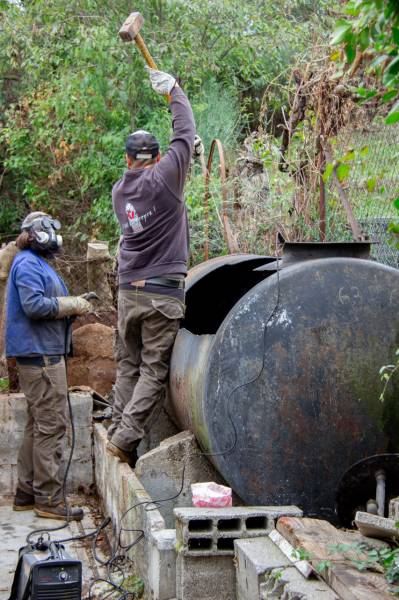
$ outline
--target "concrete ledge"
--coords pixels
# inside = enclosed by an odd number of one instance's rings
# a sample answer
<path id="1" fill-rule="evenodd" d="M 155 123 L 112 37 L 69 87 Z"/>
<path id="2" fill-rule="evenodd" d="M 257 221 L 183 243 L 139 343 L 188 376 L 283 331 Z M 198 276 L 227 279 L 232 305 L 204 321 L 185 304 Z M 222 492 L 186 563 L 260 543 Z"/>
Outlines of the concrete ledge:
<path id="1" fill-rule="evenodd" d="M 326 583 L 317 579 L 305 579 L 269 537 L 261 537 L 259 538 L 237 540 L 235 544 L 237 577 L 237 600 L 323 600 L 340 600 Z"/>
<path id="2" fill-rule="evenodd" d="M 176 568 L 175 535 L 174 530 L 166 529 L 164 520 L 158 509 L 152 503 L 152 499 L 130 467 L 115 457 L 106 452 L 107 437 L 105 428 L 97 423 L 94 428 L 95 474 L 98 491 L 102 501 L 104 512 L 112 518 L 115 529 L 119 531 L 121 526 L 136 531 L 128 531 L 123 533 L 123 544 L 129 544 L 137 540 L 141 532 L 144 533 L 145 539 L 134 546 L 128 553 L 130 558 L 134 561 L 137 573 L 145 583 L 145 598 L 157 600 L 169 600 L 176 596 Z"/>
<path id="3" fill-rule="evenodd" d="M 259 600 L 260 596 L 260 585 L 264 579 L 264 575 L 274 569 L 281 569 L 290 565 L 290 561 L 268 537 L 260 537 L 262 538 L 236 540 L 235 545 L 235 552 L 237 572 L 237 596 L 238 600 L 245 600 L 248 598 L 255 600 Z"/>
<path id="4" fill-rule="evenodd" d="M 225 483 L 206 457 L 202 456 L 194 435 L 188 431 L 183 431 L 164 440 L 155 448 L 140 457 L 135 468 L 136 474 L 153 499 L 176 496 L 182 486 L 182 477 L 183 465 L 185 465 L 185 475 L 182 492 L 172 503 L 168 502 L 160 505 L 159 509 L 165 520 L 168 527 L 175 527 L 173 508 L 181 506 L 192 506 L 191 484 L 202 481 L 214 481 L 218 483 Z"/>
<path id="5" fill-rule="evenodd" d="M 289 567 L 284 569 L 274 569 L 265 575 L 265 582 L 260 584 L 260 600 L 340 600 L 339 596 L 323 581 L 316 579 L 307 580 L 293 567 Z"/>

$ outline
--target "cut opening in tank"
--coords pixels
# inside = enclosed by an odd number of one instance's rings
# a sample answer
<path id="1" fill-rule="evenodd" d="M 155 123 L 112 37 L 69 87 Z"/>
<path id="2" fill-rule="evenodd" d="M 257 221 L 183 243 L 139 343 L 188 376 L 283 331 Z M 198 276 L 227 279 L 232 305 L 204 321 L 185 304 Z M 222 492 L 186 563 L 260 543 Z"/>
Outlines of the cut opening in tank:
<path id="1" fill-rule="evenodd" d="M 269 263 L 274 262 L 275 258 L 263 256 L 251 258 L 245 257 L 239 262 L 222 264 L 218 267 L 209 271 L 188 289 L 186 295 L 186 314 L 181 326 L 196 335 L 215 334 L 224 319 L 238 300 L 252 288 L 267 277 L 274 273 L 274 271 L 255 271 L 256 268 Z"/>

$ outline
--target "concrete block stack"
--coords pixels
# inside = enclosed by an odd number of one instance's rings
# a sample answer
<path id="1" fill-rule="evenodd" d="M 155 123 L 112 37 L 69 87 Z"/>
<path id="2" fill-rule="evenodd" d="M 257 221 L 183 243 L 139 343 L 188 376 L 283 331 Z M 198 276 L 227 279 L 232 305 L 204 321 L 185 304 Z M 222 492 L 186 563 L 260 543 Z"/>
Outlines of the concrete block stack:
<path id="1" fill-rule="evenodd" d="M 0 394 L 0 503 L 8 504 L 14 495 L 17 483 L 17 461 L 18 453 L 23 437 L 27 417 L 26 402 L 23 394 Z M 92 456 L 92 396 L 88 393 L 70 393 L 76 431 L 75 450 L 69 476 L 69 490 L 76 492 L 81 485 L 89 486 L 94 482 Z M 68 423 L 66 445 L 64 456 L 67 460 L 72 436 L 70 426 Z"/>
<path id="2" fill-rule="evenodd" d="M 174 511 L 176 519 L 176 548 L 177 552 L 176 575 L 176 600 L 215 600 L 231 600 L 236 598 L 236 573 L 234 561 L 235 541 L 241 539 L 263 537 L 274 528 L 276 519 L 282 516 L 301 516 L 302 512 L 296 507 L 237 507 L 218 509 L 192 508 L 176 508 Z"/>

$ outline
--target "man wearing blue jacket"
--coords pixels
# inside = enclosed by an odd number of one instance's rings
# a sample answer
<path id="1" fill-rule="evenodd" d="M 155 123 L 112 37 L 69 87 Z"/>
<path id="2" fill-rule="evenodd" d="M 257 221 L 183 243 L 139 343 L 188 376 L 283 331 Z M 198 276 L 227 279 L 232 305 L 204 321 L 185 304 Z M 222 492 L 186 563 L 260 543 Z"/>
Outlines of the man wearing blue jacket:
<path id="1" fill-rule="evenodd" d="M 57 232 L 60 227 L 59 222 L 43 212 L 33 212 L 26 217 L 21 226 L 22 232 L 17 239 L 16 244 L 20 251 L 14 258 L 8 280 L 6 316 L 6 357 L 16 357 L 21 388 L 26 398 L 28 418 L 18 458 L 18 485 L 14 501 L 14 510 L 28 510 L 33 508 L 38 516 L 59 519 L 67 518 L 67 508 L 64 504 L 60 474 L 63 443 L 66 431 L 67 397 L 67 386 L 65 357 L 70 351 L 69 317 L 90 312 L 90 303 L 82 297 L 69 297 L 64 281 L 46 261 L 62 246 L 62 238 Z M 70 508 L 69 517 L 80 521 L 84 515 L 82 509 Z"/>

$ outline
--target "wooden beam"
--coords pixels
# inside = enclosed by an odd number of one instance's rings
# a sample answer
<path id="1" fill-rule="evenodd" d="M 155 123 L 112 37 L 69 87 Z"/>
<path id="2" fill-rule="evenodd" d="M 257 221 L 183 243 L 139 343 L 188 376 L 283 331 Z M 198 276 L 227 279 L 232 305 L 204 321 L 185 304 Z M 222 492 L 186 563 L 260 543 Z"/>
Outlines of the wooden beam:
<path id="1" fill-rule="evenodd" d="M 387 547 L 384 542 L 363 537 L 357 532 L 351 532 L 338 530 L 327 521 L 307 518 L 281 517 L 277 524 L 277 529 L 291 544 L 297 550 L 302 550 L 310 563 L 316 568 L 323 561 L 329 561 L 320 575 L 333 590 L 344 600 L 392 600 L 392 594 L 389 586 L 382 572 L 359 571 L 350 559 L 351 555 L 356 559 L 366 558 L 366 554 L 359 556 L 353 545 L 362 542 L 374 548 Z M 345 551 L 338 551 L 333 547 L 344 544 L 350 547 Z M 376 571 L 380 567 L 376 565 Z M 349 549 L 352 544 L 353 550 Z"/>

